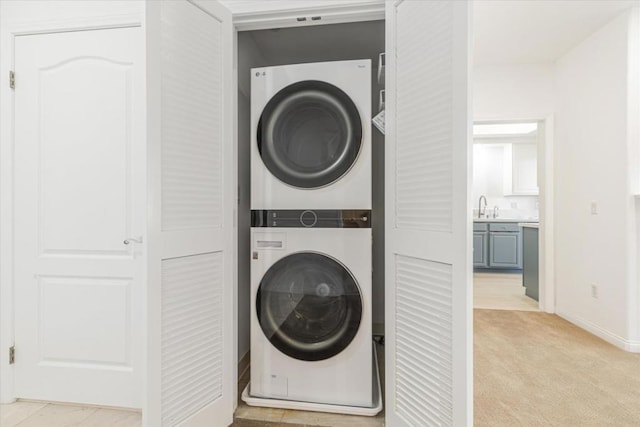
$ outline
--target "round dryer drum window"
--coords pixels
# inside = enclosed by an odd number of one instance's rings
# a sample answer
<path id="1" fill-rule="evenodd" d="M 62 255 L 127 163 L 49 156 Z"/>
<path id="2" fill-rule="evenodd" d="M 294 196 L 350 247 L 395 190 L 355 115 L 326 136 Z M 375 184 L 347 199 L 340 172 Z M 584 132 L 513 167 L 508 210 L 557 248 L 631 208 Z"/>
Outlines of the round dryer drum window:
<path id="1" fill-rule="evenodd" d="M 346 93 L 335 86 L 322 81 L 303 81 L 288 86 L 278 92 L 267 104 L 262 113 L 258 126 L 257 135 L 258 149 L 265 165 L 273 175 L 283 182 L 294 187 L 309 189 L 328 185 L 342 177 L 356 161 L 362 142 L 362 128 L 361 119 L 356 106 Z"/>
<path id="2" fill-rule="evenodd" d="M 327 359 L 343 351 L 350 344 L 357 332 L 362 318 L 362 301 L 359 289 L 353 276 L 343 265 L 331 258 L 317 253 L 297 253 L 279 260 L 267 271 L 260 284 L 256 302 L 257 315 L 264 334 L 275 347 L 286 355 L 299 360 L 312 361 Z"/>

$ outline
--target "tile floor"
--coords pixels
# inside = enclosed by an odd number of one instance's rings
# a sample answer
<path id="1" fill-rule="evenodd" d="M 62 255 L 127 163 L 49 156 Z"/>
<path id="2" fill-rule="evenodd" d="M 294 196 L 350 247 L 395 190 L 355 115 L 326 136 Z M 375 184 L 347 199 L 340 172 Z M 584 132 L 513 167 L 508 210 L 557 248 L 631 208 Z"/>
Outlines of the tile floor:
<path id="1" fill-rule="evenodd" d="M 0 405 L 0 427 L 137 427 L 142 426 L 140 411 L 122 410 L 28 401 L 19 401 L 12 404 Z M 384 410 L 375 417 L 364 417 L 278 409 L 253 407 L 247 405 L 239 398 L 233 426 L 238 427 L 271 427 L 284 426 L 288 427 L 305 426 L 344 427 L 380 427 L 384 425 Z M 239 396 L 250 379 L 248 369 L 240 379 L 238 388 Z M 379 363 L 384 369 L 384 352 L 382 346 L 376 344 Z"/>
<path id="2" fill-rule="evenodd" d="M 474 308 L 485 309 L 515 310 L 522 311 L 539 311 L 538 302 L 528 297 L 524 293 L 525 289 L 522 285 L 522 274 L 512 273 L 495 273 L 474 273 Z"/>
<path id="3" fill-rule="evenodd" d="M 85 427 L 141 427 L 141 415 L 139 411 L 111 409 L 96 407 L 91 407 L 62 404 L 56 404 L 41 402 L 19 401 L 12 404 L 0 405 L 0 426 L 5 427 L 68 427 L 72 426 Z"/>

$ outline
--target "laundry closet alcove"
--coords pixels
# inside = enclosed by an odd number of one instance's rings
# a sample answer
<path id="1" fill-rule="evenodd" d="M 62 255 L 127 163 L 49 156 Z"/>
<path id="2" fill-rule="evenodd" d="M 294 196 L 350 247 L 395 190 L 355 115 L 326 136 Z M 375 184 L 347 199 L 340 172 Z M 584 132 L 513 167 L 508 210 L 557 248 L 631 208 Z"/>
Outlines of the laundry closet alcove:
<path id="1" fill-rule="evenodd" d="M 469 100 L 471 8 L 467 2 L 449 1 L 243 2 L 203 0 L 134 1 L 130 2 L 60 2 L 39 10 L 35 2 L 4 6 L 0 34 L 0 76 L 15 72 L 15 88 L 2 84 L 0 102 L 0 295 L 2 328 L 0 332 L 0 400 L 39 398 L 24 391 L 25 331 L 33 336 L 52 330 L 27 328 L 18 314 L 23 277 L 53 293 L 38 294 L 56 302 L 61 290 L 102 289 L 110 298 L 91 297 L 83 314 L 97 318 L 108 311 L 114 316 L 103 323 L 123 327 L 94 337 L 101 344 L 118 343 L 123 352 L 78 356 L 72 352 L 44 353 L 44 366 L 58 369 L 90 369 L 131 374 L 126 385 L 112 385 L 97 391 L 130 395 L 125 406 L 141 408 L 145 426 L 230 425 L 236 405 L 238 372 L 247 366 L 249 344 L 250 278 L 249 131 L 249 69 L 283 64 L 371 59 L 371 117 L 378 113 L 379 90 L 385 88 L 385 136 L 370 125 L 372 183 L 370 220 L 372 233 L 371 335 L 384 336 L 385 424 L 391 426 L 428 425 L 469 425 L 472 421 L 472 395 L 470 251 L 468 212 L 470 109 Z M 83 176 L 81 165 L 99 164 L 99 151 L 82 144 L 98 141 L 116 166 L 106 171 L 124 180 L 120 192 L 104 193 L 132 211 L 113 224 L 105 223 L 85 240 L 73 238 L 92 216 L 59 215 L 40 244 L 26 230 L 37 230 L 34 216 L 17 209 L 25 199 L 52 202 L 39 212 L 48 222 L 61 205 L 23 186 L 25 176 L 51 184 L 57 175 L 30 175 L 14 155 L 50 167 L 67 140 L 78 145 L 65 160 L 78 188 L 89 188 L 92 182 L 110 182 L 107 175 L 89 180 L 102 169 L 90 167 Z M 73 38 L 77 52 L 33 72 L 58 68 L 69 82 L 89 82 L 90 78 L 72 79 L 67 71 L 97 68 L 113 85 L 109 93 L 130 107 L 109 107 L 89 83 L 84 91 L 69 84 L 79 105 L 91 105 L 59 120 L 59 135 L 29 158 L 23 137 L 43 123 L 24 113 L 25 95 L 39 93 L 26 83 L 23 41 Z M 124 56 L 108 43 L 97 61 L 85 36 L 127 33 L 131 55 Z M 80 321 L 71 321 L 83 305 L 58 312 L 64 338 L 81 335 Z M 97 259 L 128 267 L 95 275 Z M 35 96 L 32 111 L 60 112 L 64 104 L 39 104 Z M 115 404 L 86 393 L 71 400 L 99 405 Z M 384 87 L 377 81 L 378 54 L 386 52 Z M 42 274 L 28 266 L 34 259 L 55 268 Z M 59 266 L 72 259 L 81 269 L 63 272 Z M 98 112 L 107 107 L 114 118 L 108 124 Z M 37 250 L 13 251 L 14 245 L 32 244 Z M 105 136 L 108 129 L 121 129 L 110 144 Z M 9 365 L 8 349 L 15 345 L 16 362 Z M 101 135 L 83 133 L 94 122 Z M 77 139 L 64 138 L 64 130 L 76 132 Z M 127 203 L 134 188 L 136 204 Z"/>

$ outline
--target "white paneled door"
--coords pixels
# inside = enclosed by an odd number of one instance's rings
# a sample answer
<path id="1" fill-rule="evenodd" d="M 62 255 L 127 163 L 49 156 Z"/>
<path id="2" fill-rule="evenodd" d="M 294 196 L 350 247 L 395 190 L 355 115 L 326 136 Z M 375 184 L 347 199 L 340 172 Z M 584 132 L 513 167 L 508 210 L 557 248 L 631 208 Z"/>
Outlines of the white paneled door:
<path id="1" fill-rule="evenodd" d="M 146 174 L 142 31 L 139 27 L 18 36 L 15 40 L 15 323 L 15 393 L 18 398 L 85 403 L 126 407 L 142 407 L 143 285 L 144 263 L 141 245 L 124 243 L 125 239 L 141 235 L 144 230 Z"/>
<path id="2" fill-rule="evenodd" d="M 470 3 L 462 1 L 405 1 L 386 2 L 387 99 L 386 152 L 386 317 L 386 420 L 388 426 L 472 426 L 472 343 L 470 205 L 468 196 L 470 164 L 469 148 L 471 122 L 469 83 L 470 47 Z"/>
<path id="3" fill-rule="evenodd" d="M 147 84 L 150 210 L 148 236 L 148 362 L 147 405 L 144 412 L 144 423 L 148 426 L 198 426 L 219 427 L 231 425 L 236 396 L 235 299 L 235 279 L 234 218 L 236 206 L 235 160 L 233 134 L 233 75 L 231 14 L 215 1 L 153 1 L 146 2 Z"/>

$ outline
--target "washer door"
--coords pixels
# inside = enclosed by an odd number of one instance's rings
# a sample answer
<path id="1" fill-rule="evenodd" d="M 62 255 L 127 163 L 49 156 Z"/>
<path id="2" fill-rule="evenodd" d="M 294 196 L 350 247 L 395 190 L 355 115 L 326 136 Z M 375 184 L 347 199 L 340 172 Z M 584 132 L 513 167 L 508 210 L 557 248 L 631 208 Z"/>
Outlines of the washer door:
<path id="1" fill-rule="evenodd" d="M 353 276 L 343 265 L 331 258 L 322 254 L 305 252 L 290 255 L 276 262 L 265 274 L 258 289 L 256 304 L 258 320 L 265 335 L 276 348 L 292 358 L 308 361 L 316 361 L 330 358 L 344 350 L 354 338 L 360 325 L 362 314 L 362 300 L 359 289 Z"/>
<path id="2" fill-rule="evenodd" d="M 362 140 L 362 128 L 361 119 L 356 106 L 346 93 L 335 86 L 322 81 L 302 81 L 286 87 L 280 91 L 269 101 L 264 109 L 259 122 L 257 132 L 258 148 L 264 163 L 273 175 L 283 182 L 294 187 L 309 189 L 325 186 L 334 182 L 340 178 L 350 169 L 357 159 Z"/>

